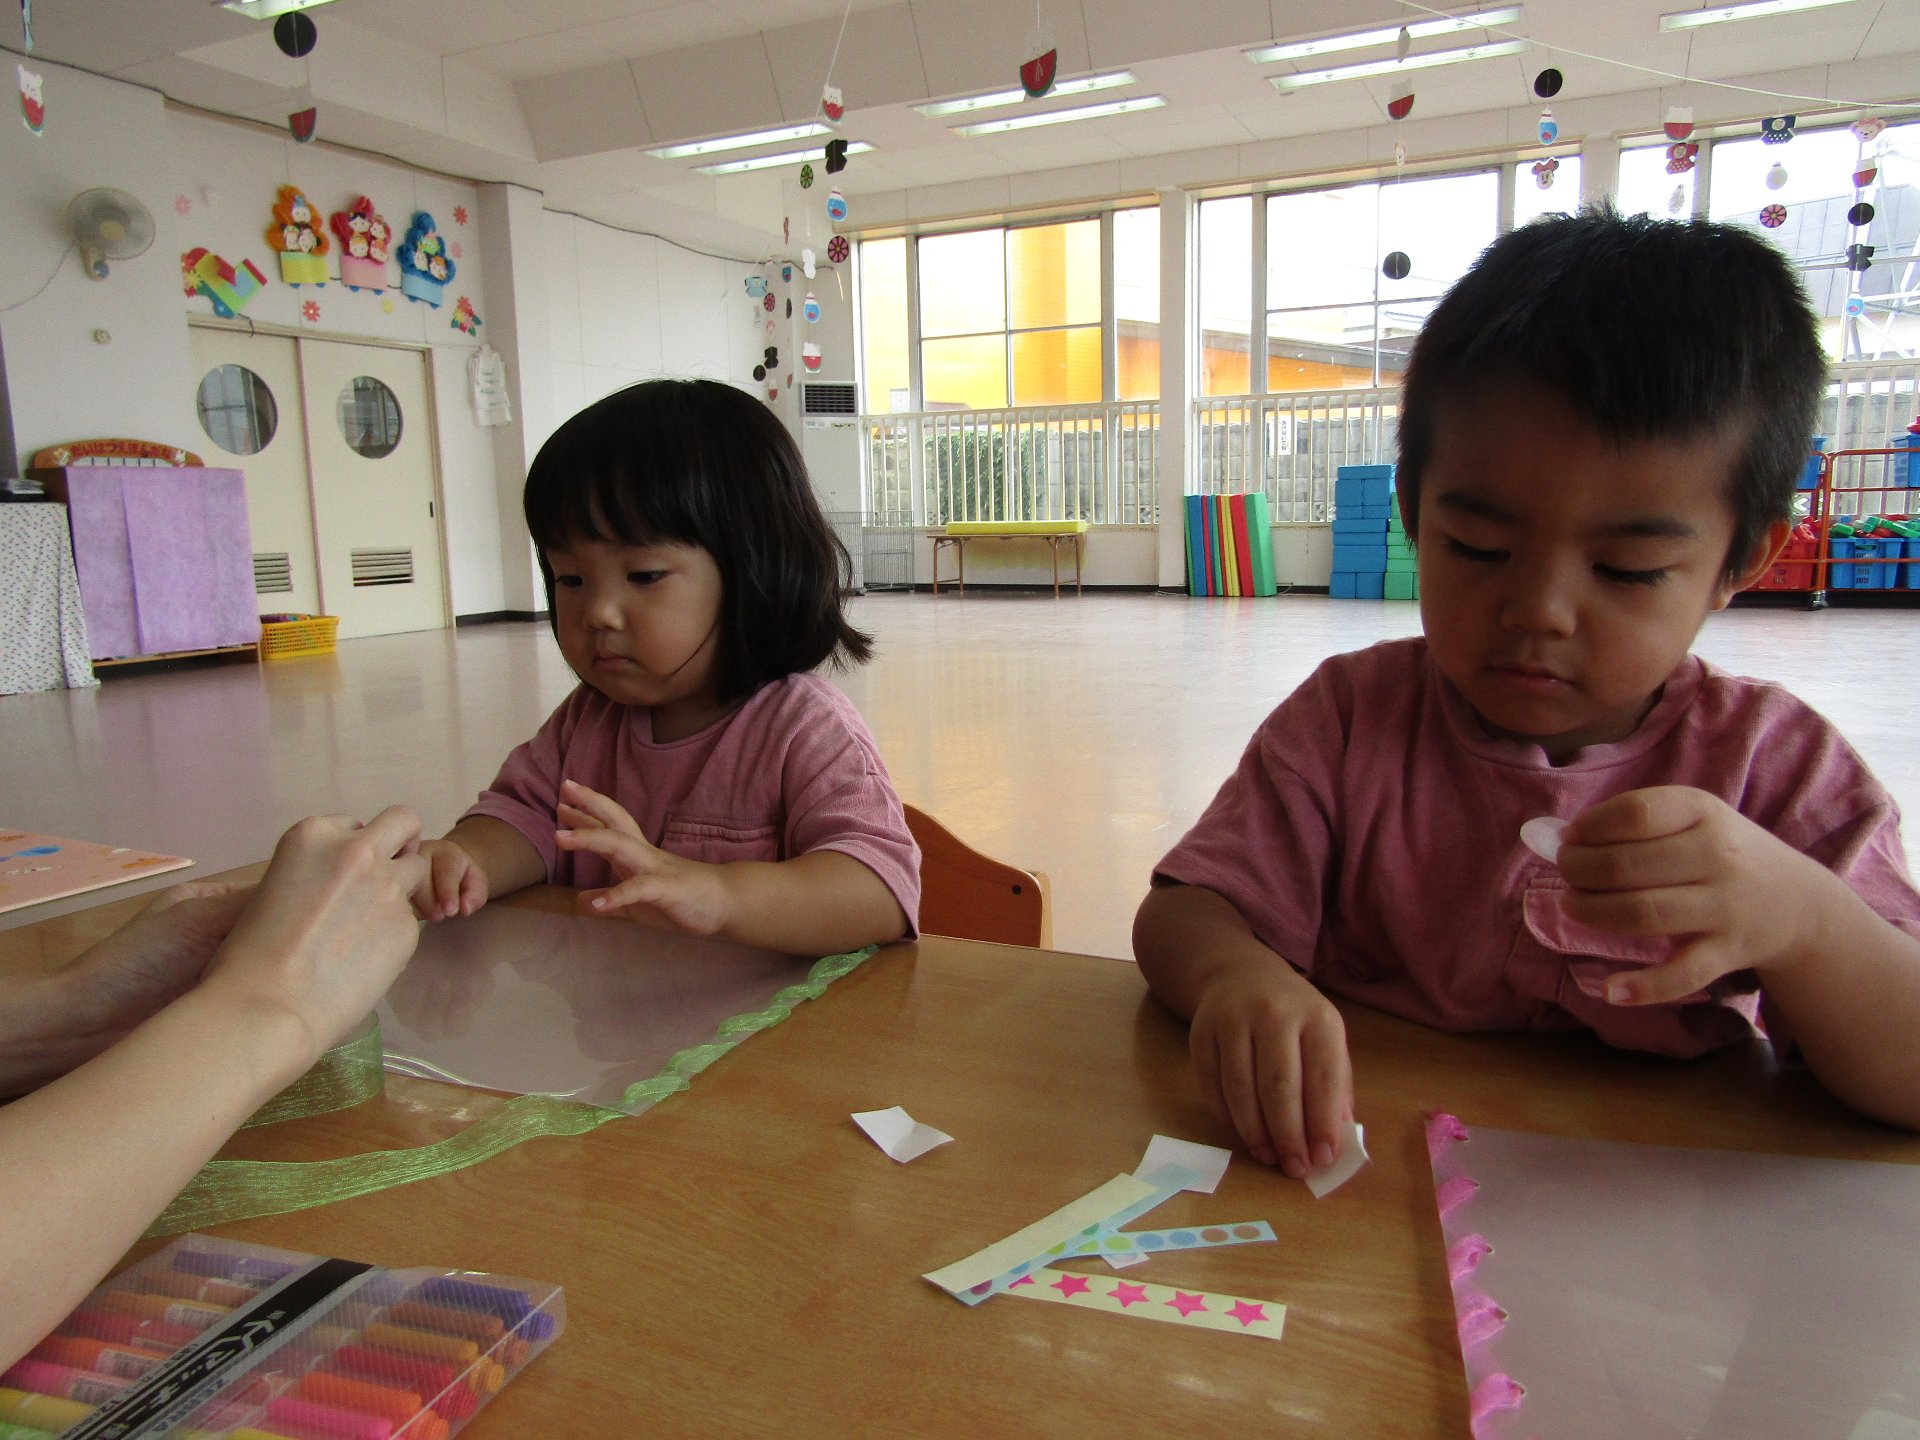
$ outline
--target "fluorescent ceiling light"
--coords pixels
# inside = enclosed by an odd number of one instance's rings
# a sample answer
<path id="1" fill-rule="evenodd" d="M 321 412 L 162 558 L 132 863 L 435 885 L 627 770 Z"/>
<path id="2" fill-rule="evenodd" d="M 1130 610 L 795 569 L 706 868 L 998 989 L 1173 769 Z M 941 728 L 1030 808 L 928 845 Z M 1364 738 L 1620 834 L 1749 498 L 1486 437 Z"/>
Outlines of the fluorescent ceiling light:
<path id="1" fill-rule="evenodd" d="M 256 19 L 272 19 L 282 14 L 314 8 L 332 0 L 214 0 L 215 6 Z"/>
<path id="2" fill-rule="evenodd" d="M 968 113 L 1020 103 L 1029 98 L 1024 89 L 1012 89 L 913 106 L 916 111 L 930 118 L 940 118 L 948 115 Z M 1049 97 L 1083 94 L 1135 83 L 1136 78 L 1131 71 L 1120 70 L 1057 82 L 1048 93 Z"/>
<path id="3" fill-rule="evenodd" d="M 965 136 L 975 136 L 1012 131 L 1065 122 L 1096 118 L 1164 107 L 1167 102 L 1161 95 L 1141 96 L 1092 105 L 1042 112 L 954 127 L 954 133 Z"/>
<path id="4" fill-rule="evenodd" d="M 831 132 L 831 127 L 819 122 L 813 122 L 779 128 L 719 137 L 647 150 L 648 155 L 665 160 L 685 158 L 747 147 L 806 139 Z"/>
<path id="5" fill-rule="evenodd" d="M 1412 55 L 1401 61 L 1390 58 L 1315 71 L 1269 76 L 1275 88 L 1284 91 L 1322 84 L 1518 54 L 1529 48 L 1526 40 L 1511 40 L 1484 45 Z"/>
<path id="6" fill-rule="evenodd" d="M 695 167 L 699 173 L 714 175 L 733 174 L 824 160 L 824 147 L 699 166 Z M 852 155 L 867 153 L 875 149 L 870 143 L 857 141 L 849 144 L 846 153 Z"/>
<path id="7" fill-rule="evenodd" d="M 1258 47 L 1244 52 L 1255 64 L 1306 58 L 1322 54 L 1335 53 L 1392 43 L 1397 40 L 1402 27 L 1393 26 L 1311 40 Z M 1415 40 L 1459 33 L 1474 29 L 1510 24 L 1521 18 L 1522 6 L 1514 5 L 1457 16 L 1413 22 L 1404 27 L 1410 37 Z"/>
<path id="8" fill-rule="evenodd" d="M 1737 3 L 1700 10 L 1665 14 L 1660 17 L 1661 31 L 1676 31 L 1732 21 L 1759 18 L 1853 2 L 1851 0 L 1747 0 L 1747 3 Z"/>

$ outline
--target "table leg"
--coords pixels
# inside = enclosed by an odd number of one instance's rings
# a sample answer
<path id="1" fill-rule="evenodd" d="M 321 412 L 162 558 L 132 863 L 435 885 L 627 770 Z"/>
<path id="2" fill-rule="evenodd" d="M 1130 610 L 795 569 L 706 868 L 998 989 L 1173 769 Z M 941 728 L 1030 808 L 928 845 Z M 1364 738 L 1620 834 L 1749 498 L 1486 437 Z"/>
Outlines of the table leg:
<path id="1" fill-rule="evenodd" d="M 957 587 L 961 593 L 964 593 L 964 558 L 966 539 L 962 537 L 954 542 L 958 561 L 958 578 Z"/>
<path id="2" fill-rule="evenodd" d="M 932 553 L 932 594 L 938 596 L 940 585 L 939 573 L 941 552 L 943 547 L 942 542 L 938 537 L 931 537 Z"/>
<path id="3" fill-rule="evenodd" d="M 1083 568 L 1083 536 L 1077 532 L 1073 537 L 1075 546 L 1075 578 L 1077 595 L 1083 594 L 1082 576 Z"/>
<path id="4" fill-rule="evenodd" d="M 1056 536 L 1049 536 L 1052 561 L 1053 585 L 1053 593 L 1056 601 L 1059 597 L 1059 590 L 1058 549 L 1060 537 Z"/>

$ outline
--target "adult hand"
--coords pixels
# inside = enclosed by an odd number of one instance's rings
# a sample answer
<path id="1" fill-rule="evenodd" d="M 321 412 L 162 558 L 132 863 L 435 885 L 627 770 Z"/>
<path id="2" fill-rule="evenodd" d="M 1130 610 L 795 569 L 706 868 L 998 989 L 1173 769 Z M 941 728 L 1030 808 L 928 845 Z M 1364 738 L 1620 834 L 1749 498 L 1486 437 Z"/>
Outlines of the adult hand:
<path id="1" fill-rule="evenodd" d="M 201 989 L 292 1016 L 305 1031 L 309 1049 L 316 1055 L 371 1011 L 416 947 L 418 930 L 410 899 L 427 874 L 427 863 L 417 852 L 421 821 L 412 810 L 397 806 L 384 810 L 365 826 L 343 816 L 315 817 L 298 822 L 281 840 L 267 871 L 207 971 Z"/>
<path id="2" fill-rule="evenodd" d="M 1342 1017 L 1323 994 L 1281 961 L 1271 964 L 1237 965 L 1219 972 L 1209 983 L 1191 1017 L 1190 1048 L 1202 1094 L 1218 1115 L 1230 1123 L 1256 1158 L 1296 1178 L 1337 1158 L 1341 1124 L 1352 1116 L 1352 1079 Z"/>
<path id="3" fill-rule="evenodd" d="M 1825 867 L 1789 846 L 1711 794 L 1691 787 L 1669 786 L 1626 792 L 1584 811 L 1569 827 L 1557 860 L 1570 888 L 1563 901 L 1566 915 L 1581 923 L 1622 935 L 1674 937 L 1678 942 L 1669 961 L 1610 977 L 1605 998 L 1622 1006 L 1666 1003 L 1692 996 L 1726 973 L 1750 968 L 1763 973 L 1792 965 L 1812 951 L 1837 880 Z"/>
<path id="4" fill-rule="evenodd" d="M 612 888 L 583 891 L 578 904 L 585 913 L 626 918 L 642 924 L 706 936 L 718 934 L 732 918 L 733 908 L 723 875 L 723 867 L 689 860 L 651 845 L 627 811 L 612 799 L 571 780 L 563 782 L 556 843 L 564 850 L 592 852 L 607 861 L 619 880 Z"/>

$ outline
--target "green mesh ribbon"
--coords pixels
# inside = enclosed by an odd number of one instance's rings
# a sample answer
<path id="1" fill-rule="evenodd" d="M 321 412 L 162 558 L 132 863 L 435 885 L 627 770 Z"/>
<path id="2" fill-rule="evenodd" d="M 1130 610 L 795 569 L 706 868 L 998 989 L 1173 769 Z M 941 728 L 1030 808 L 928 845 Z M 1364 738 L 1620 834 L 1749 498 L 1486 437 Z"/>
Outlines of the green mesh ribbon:
<path id="1" fill-rule="evenodd" d="M 547 1095 L 521 1095 L 446 1140 L 408 1149 L 372 1152 L 316 1162 L 210 1161 L 145 1232 L 149 1238 L 320 1206 L 464 1169 L 535 1137 L 581 1135 L 609 1122 L 632 1116 L 689 1087 L 693 1078 L 752 1034 L 782 1022 L 801 1002 L 818 998 L 832 982 L 855 969 L 874 953 L 875 946 L 861 951 L 822 959 L 812 966 L 805 981 L 779 990 L 763 1010 L 737 1015 L 719 1024 L 713 1041 L 683 1049 L 669 1059 L 658 1075 L 629 1086 L 617 1107 L 607 1108 Z M 255 1114 L 249 1126 L 337 1110 L 369 1097 L 381 1088 L 379 1032 L 374 1025 L 326 1055 L 319 1066 Z"/>

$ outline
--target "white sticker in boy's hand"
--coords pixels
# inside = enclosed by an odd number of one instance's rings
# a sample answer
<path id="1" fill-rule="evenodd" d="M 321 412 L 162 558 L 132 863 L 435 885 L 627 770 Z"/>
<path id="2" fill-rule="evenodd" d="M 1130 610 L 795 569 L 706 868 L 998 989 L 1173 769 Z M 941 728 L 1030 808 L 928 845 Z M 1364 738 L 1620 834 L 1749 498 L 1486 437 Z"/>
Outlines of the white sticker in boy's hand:
<path id="1" fill-rule="evenodd" d="M 1565 835 L 1572 822 L 1554 817 L 1538 817 L 1528 821 L 1521 827 L 1520 838 L 1527 847 L 1549 863 L 1556 863 Z"/>
<path id="2" fill-rule="evenodd" d="M 1316 1199 L 1323 1198 L 1352 1178 L 1370 1159 L 1364 1144 L 1364 1128 L 1349 1119 L 1342 1133 L 1339 1154 L 1330 1165 L 1313 1169 L 1304 1178 L 1307 1186 Z"/>

